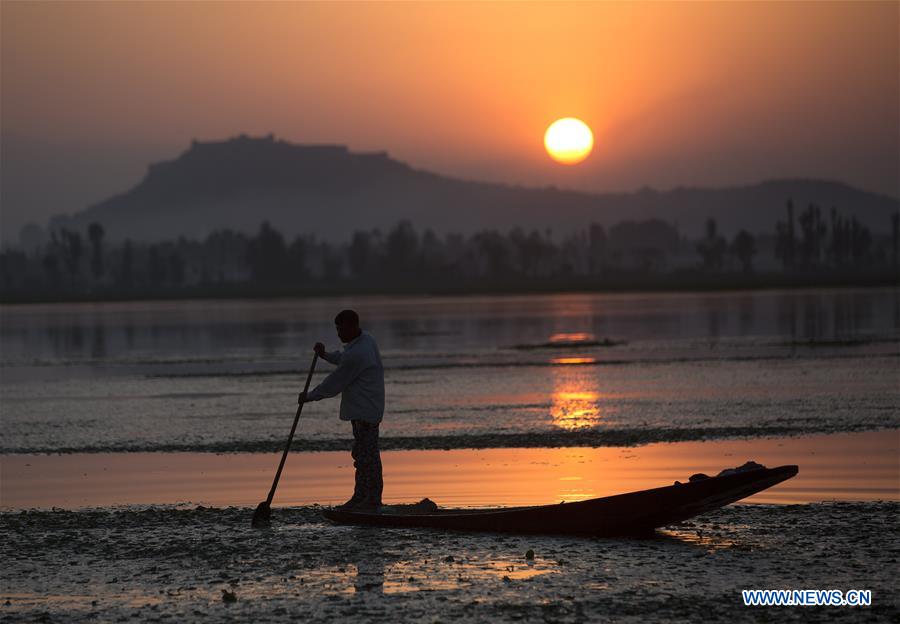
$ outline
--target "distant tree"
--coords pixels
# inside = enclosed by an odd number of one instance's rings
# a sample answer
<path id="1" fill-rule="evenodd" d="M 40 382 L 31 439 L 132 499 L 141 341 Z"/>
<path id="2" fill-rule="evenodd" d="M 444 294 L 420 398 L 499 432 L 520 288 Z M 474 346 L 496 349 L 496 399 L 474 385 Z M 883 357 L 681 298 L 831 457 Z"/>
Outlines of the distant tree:
<path id="1" fill-rule="evenodd" d="M 605 263 L 607 250 L 607 237 L 603 226 L 595 223 L 591 223 L 588 232 L 588 270 L 590 274 L 597 274 Z"/>
<path id="2" fill-rule="evenodd" d="M 103 274 L 103 253 L 102 246 L 104 235 L 104 230 L 101 224 L 94 222 L 88 226 L 88 237 L 90 241 L 92 250 L 91 263 L 91 271 L 95 279 L 100 279 Z"/>
<path id="3" fill-rule="evenodd" d="M 463 234 L 451 232 L 444 235 L 441 247 L 442 253 L 442 267 L 451 273 L 452 277 L 457 279 L 460 277 L 471 274 L 470 270 L 474 262 L 474 252 L 473 247 Z"/>
<path id="4" fill-rule="evenodd" d="M 741 264 L 742 268 L 745 273 L 751 273 L 753 270 L 753 257 L 756 253 L 755 238 L 745 230 L 741 229 L 735 237 L 732 244 L 732 248 L 735 255 Z"/>
<path id="5" fill-rule="evenodd" d="M 830 212 L 831 234 L 826 254 L 828 263 L 835 267 L 839 266 L 843 263 L 842 237 L 843 228 L 841 218 L 835 207 L 832 207 Z"/>
<path id="6" fill-rule="evenodd" d="M 679 243 L 679 235 L 677 230 L 673 225 L 658 219 L 648 219 L 640 221 L 626 220 L 614 225 L 609 229 L 608 242 L 609 249 L 623 259 L 628 258 L 638 270 L 646 272 L 660 270 L 665 266 L 667 255 L 676 253 Z"/>
<path id="7" fill-rule="evenodd" d="M 509 241 L 515 253 L 518 265 L 525 276 L 537 276 L 546 266 L 547 262 L 554 254 L 556 250 L 550 238 L 549 231 L 544 238 L 538 230 L 533 230 L 527 235 L 519 228 L 515 228 L 510 232 Z M 509 246 L 501 235 L 498 239 L 494 240 L 493 236 L 484 237 L 481 241 L 482 248 L 490 247 L 495 257 L 503 256 L 503 262 L 509 264 Z"/>
<path id="8" fill-rule="evenodd" d="M 792 267 L 795 265 L 796 257 L 796 251 L 794 217 L 794 208 L 792 200 L 789 199 L 786 206 L 787 212 L 787 247 L 789 266 Z"/>
<path id="9" fill-rule="evenodd" d="M 795 264 L 795 243 L 794 224 L 793 201 L 789 199 L 786 207 L 787 217 L 786 221 L 777 221 L 776 228 L 775 255 L 782 263 L 785 270 L 792 269 Z"/>
<path id="10" fill-rule="evenodd" d="M 823 220 L 820 207 L 817 204 L 814 208 L 814 225 L 813 229 L 814 235 L 814 240 L 813 253 L 816 265 L 821 263 L 824 250 L 827 233 L 827 227 Z"/>
<path id="11" fill-rule="evenodd" d="M 657 249 L 664 253 L 671 253 L 677 250 L 679 239 L 679 235 L 677 229 L 667 222 L 657 219 L 650 219 L 641 221 L 635 221 L 627 220 L 613 225 L 609 231 L 609 244 L 611 248 L 628 251 L 636 249 Z"/>
<path id="12" fill-rule="evenodd" d="M 212 281 L 219 283 L 225 282 L 227 278 L 231 278 L 244 273 L 249 266 L 249 239 L 245 234 L 226 229 L 212 232 L 203 243 L 200 252 L 202 258 L 201 281 L 205 283 Z M 215 279 L 211 278 L 210 267 L 214 268 L 213 275 Z"/>
<path id="13" fill-rule="evenodd" d="M 59 288 L 61 281 L 61 275 L 59 257 L 51 251 L 45 253 L 42 259 L 42 268 L 47 276 L 49 283 L 55 288 Z"/>
<path id="14" fill-rule="evenodd" d="M 635 269 L 640 272 L 646 273 L 662 271 L 666 263 L 666 255 L 664 251 L 656 247 L 647 247 L 643 248 L 631 249 L 631 256 L 634 262 Z"/>
<path id="15" fill-rule="evenodd" d="M 473 235 L 473 242 L 479 247 L 479 255 L 484 255 L 492 245 L 499 247 L 493 251 L 499 261 L 504 253 L 511 258 L 502 258 L 502 263 L 507 263 L 513 265 L 513 270 L 517 270 L 524 275 L 530 275 L 534 273 L 539 260 L 538 256 L 540 252 L 536 247 L 534 239 L 529 240 L 529 236 L 518 226 L 510 230 L 507 240 L 508 245 L 503 245 L 499 241 L 477 240 Z M 538 236 L 537 231 L 531 234 Z"/>
<path id="16" fill-rule="evenodd" d="M 0 286 L 6 290 L 11 290 L 19 286 L 23 283 L 28 264 L 28 260 L 27 256 L 23 251 L 12 249 L 7 249 L 0 252 Z"/>
<path id="17" fill-rule="evenodd" d="M 355 277 L 360 278 L 365 277 L 374 271 L 377 264 L 377 252 L 374 241 L 374 235 L 368 232 L 362 231 L 354 232 L 347 252 L 348 256 L 348 263 L 350 270 Z"/>
<path id="18" fill-rule="evenodd" d="M 333 246 L 327 243 L 323 243 L 320 252 L 322 259 L 323 277 L 328 281 L 333 282 L 337 280 L 341 277 L 344 263 L 344 256 L 340 249 L 337 249 Z"/>
<path id="19" fill-rule="evenodd" d="M 701 256 L 704 268 L 711 271 L 721 270 L 723 264 L 724 256 L 727 244 L 724 238 L 718 235 L 717 230 L 717 225 L 715 219 L 709 218 L 706 222 L 704 238 L 699 241 L 696 247 L 698 252 Z"/>
<path id="20" fill-rule="evenodd" d="M 287 251 L 284 239 L 281 233 L 272 228 L 268 222 L 263 222 L 257 235 L 249 241 L 247 253 L 247 261 L 254 279 L 262 283 L 270 284 L 283 282 L 288 274 L 290 268 Z"/>
<path id="21" fill-rule="evenodd" d="M 417 265 L 418 245 L 418 237 L 410 222 L 405 220 L 396 224 L 394 228 L 388 232 L 385 242 L 385 265 L 389 274 L 396 275 L 414 271 Z"/>
<path id="22" fill-rule="evenodd" d="M 159 249 L 159 245 L 150 245 L 148 252 L 148 277 L 150 286 L 155 288 L 163 285 L 166 279 L 166 264 Z"/>
<path id="23" fill-rule="evenodd" d="M 168 264 L 168 272 L 170 283 L 174 286 L 179 287 L 184 283 L 186 270 L 184 258 L 176 251 L 169 255 Z"/>
<path id="24" fill-rule="evenodd" d="M 900 211 L 892 213 L 891 217 L 892 231 L 892 262 L 894 267 L 897 268 L 900 261 Z"/>
<path id="25" fill-rule="evenodd" d="M 558 259 L 558 269 L 562 274 L 583 275 L 591 275 L 591 266 L 589 233 L 585 231 L 580 231 L 567 236 L 563 240 L 557 247 Z"/>
<path id="26" fill-rule="evenodd" d="M 509 259 L 509 251 L 506 240 L 500 233 L 495 230 L 487 230 L 475 234 L 472 238 L 472 242 L 476 250 L 478 255 L 484 262 L 487 274 L 495 277 L 504 275 L 510 273 Z"/>
<path id="27" fill-rule="evenodd" d="M 432 229 L 428 228 L 423 234 L 420 246 L 420 252 L 422 264 L 422 269 L 427 272 L 433 272 L 440 269 L 445 262 L 444 251 L 444 246 L 441 240 Z"/>
<path id="28" fill-rule="evenodd" d="M 47 240 L 43 229 L 39 226 L 33 223 L 27 223 L 21 230 L 19 236 L 19 244 L 26 253 L 31 254 L 38 252 Z"/>
<path id="29" fill-rule="evenodd" d="M 77 277 L 80 269 L 80 263 L 83 253 L 83 248 L 82 239 L 80 233 L 63 228 L 60 232 L 60 242 L 63 260 L 70 275 L 71 285 L 74 291 Z"/>
<path id="30" fill-rule="evenodd" d="M 853 216 L 850 222 L 850 248 L 853 265 L 860 266 L 869 260 L 871 249 L 872 238 L 869 229 L 861 223 Z"/>
<path id="31" fill-rule="evenodd" d="M 827 232 L 827 228 L 822 221 L 820 208 L 811 203 L 806 210 L 799 215 L 798 220 L 801 231 L 801 238 L 799 247 L 800 265 L 807 267 L 817 265 L 821 260 L 822 243 Z"/>
<path id="32" fill-rule="evenodd" d="M 132 287 L 134 279 L 134 253 L 133 244 L 130 239 L 126 239 L 123 243 L 121 257 L 121 263 L 119 275 L 119 282 L 121 287 L 128 288 Z"/>
<path id="33" fill-rule="evenodd" d="M 300 278 L 304 278 L 308 275 L 307 262 L 307 253 L 309 245 L 303 237 L 297 236 L 289 246 L 287 251 L 291 281 L 299 281 Z"/>
<path id="34" fill-rule="evenodd" d="M 784 222 L 778 221 L 776 224 L 774 249 L 776 258 L 782 262 L 782 267 L 786 270 L 790 268 L 789 259 L 789 254 L 787 248 L 787 228 Z"/>

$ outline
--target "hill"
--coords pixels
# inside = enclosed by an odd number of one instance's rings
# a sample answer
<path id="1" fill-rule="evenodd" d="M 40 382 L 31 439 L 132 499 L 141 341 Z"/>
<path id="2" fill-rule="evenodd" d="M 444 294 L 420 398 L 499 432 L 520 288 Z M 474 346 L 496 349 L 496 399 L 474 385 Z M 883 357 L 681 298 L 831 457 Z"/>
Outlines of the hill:
<path id="1" fill-rule="evenodd" d="M 799 211 L 809 203 L 819 204 L 826 214 L 833 206 L 847 216 L 853 215 L 877 233 L 890 231 L 890 215 L 900 204 L 897 199 L 863 191 L 838 182 L 800 179 L 773 180 L 751 185 L 720 188 L 678 188 L 664 192 L 646 188 L 634 192 L 597 194 L 553 188 L 533 188 L 460 180 L 417 169 L 389 157 L 386 153 L 355 153 L 342 146 L 292 144 L 272 137 L 252 138 L 243 135 L 223 142 L 193 142 L 189 149 L 174 160 L 151 164 L 144 179 L 136 187 L 72 214 L 53 217 L 49 226 L 85 229 L 90 222 L 102 223 L 110 239 L 160 240 L 179 237 L 200 237 L 221 228 L 255 232 L 264 219 L 289 236 L 311 232 L 327 240 L 345 240 L 354 229 L 385 228 L 402 219 L 409 219 L 419 228 L 468 233 L 488 227 L 506 231 L 516 226 L 564 233 L 582 229 L 592 222 L 608 225 L 628 219 L 658 218 L 678 225 L 683 234 L 697 236 L 708 217 L 714 217 L 727 236 L 744 227 L 752 232 L 773 232 L 776 220 L 784 218 L 786 199 L 792 198 Z"/>

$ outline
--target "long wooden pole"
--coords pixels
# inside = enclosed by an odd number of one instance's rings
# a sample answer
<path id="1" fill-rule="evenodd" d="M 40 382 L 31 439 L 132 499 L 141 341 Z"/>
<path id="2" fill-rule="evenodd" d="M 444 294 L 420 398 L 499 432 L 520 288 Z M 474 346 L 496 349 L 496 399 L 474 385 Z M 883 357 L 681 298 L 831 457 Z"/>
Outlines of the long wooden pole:
<path id="1" fill-rule="evenodd" d="M 266 501 L 266 507 L 270 506 L 272 501 L 287 457 L 304 404 L 300 403 L 297 409 L 295 418 L 277 471 L 270 491 Z M 317 361 L 318 355 L 314 354 L 304 388 L 304 393 L 308 392 Z"/>

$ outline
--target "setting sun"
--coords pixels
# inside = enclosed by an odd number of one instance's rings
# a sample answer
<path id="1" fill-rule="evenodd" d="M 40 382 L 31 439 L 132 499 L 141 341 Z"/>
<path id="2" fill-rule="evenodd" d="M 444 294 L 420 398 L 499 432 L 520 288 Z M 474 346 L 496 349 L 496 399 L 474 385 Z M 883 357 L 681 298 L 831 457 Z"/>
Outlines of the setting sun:
<path id="1" fill-rule="evenodd" d="M 593 146 L 593 135 L 590 128 L 581 120 L 574 118 L 563 118 L 556 121 L 549 126 L 544 136 L 544 144 L 549 155 L 559 163 L 570 165 L 580 163 L 591 153 Z"/>

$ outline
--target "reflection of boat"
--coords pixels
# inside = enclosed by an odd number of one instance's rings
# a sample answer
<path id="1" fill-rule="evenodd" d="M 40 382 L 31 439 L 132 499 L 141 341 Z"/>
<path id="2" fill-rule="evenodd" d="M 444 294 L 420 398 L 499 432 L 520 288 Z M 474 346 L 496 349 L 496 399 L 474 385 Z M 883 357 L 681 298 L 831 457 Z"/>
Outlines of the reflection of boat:
<path id="1" fill-rule="evenodd" d="M 397 527 L 420 527 L 453 530 L 610 536 L 642 534 L 724 506 L 771 487 L 796 475 L 799 467 L 791 465 L 769 469 L 762 468 L 653 489 L 571 503 L 527 507 L 480 509 L 449 509 L 426 512 L 384 510 L 380 513 L 331 509 L 322 511 L 326 518 L 340 524 L 355 524 Z"/>

